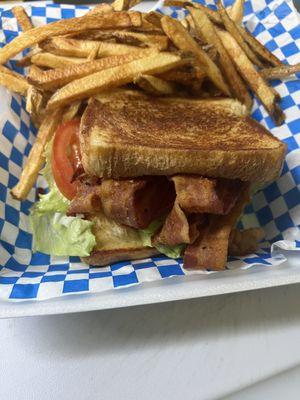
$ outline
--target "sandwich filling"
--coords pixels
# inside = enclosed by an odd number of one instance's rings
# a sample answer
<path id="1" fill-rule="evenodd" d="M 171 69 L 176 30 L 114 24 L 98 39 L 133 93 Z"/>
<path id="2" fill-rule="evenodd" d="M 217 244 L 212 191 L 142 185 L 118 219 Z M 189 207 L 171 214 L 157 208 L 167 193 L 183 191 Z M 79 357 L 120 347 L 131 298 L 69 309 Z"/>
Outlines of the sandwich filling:
<path id="1" fill-rule="evenodd" d="M 109 154 L 111 158 L 105 167 L 105 172 L 111 172 L 117 162 L 112 149 L 121 141 L 119 136 L 110 137 L 109 150 L 104 146 L 100 155 L 97 145 L 102 142 L 104 132 L 111 124 L 116 127 L 113 116 L 104 112 L 96 115 L 100 103 L 94 102 L 88 106 L 81 120 L 70 121 L 60 126 L 46 150 L 46 165 L 43 172 L 49 187 L 49 192 L 41 197 L 31 210 L 31 223 L 33 234 L 33 246 L 36 250 L 53 255 L 64 256 L 79 256 L 90 265 L 103 265 L 122 260 L 148 257 L 161 253 L 173 258 L 183 256 L 185 268 L 220 270 L 225 268 L 228 255 L 243 255 L 255 251 L 262 232 L 256 228 L 240 232 L 235 227 L 249 198 L 249 183 L 241 179 L 214 178 L 190 172 L 166 173 L 176 167 L 162 169 L 157 173 L 129 175 L 110 176 L 100 173 L 102 163 Z M 167 110 L 163 102 L 153 104 L 145 100 L 144 106 L 161 107 L 154 110 L 152 119 L 144 112 L 137 125 L 135 118 L 139 118 L 135 111 L 131 117 L 124 111 L 124 121 L 118 129 L 123 135 L 132 139 L 143 134 L 143 122 L 148 127 L 153 125 L 154 116 L 164 115 L 164 121 L 157 128 L 161 135 L 158 145 L 162 146 L 163 137 L 168 135 L 165 125 L 174 113 Z M 139 147 L 132 143 L 122 155 L 130 168 L 139 165 L 138 160 L 142 159 Z M 188 140 L 196 146 L 200 139 L 206 132 L 199 130 L 186 134 Z M 217 128 L 220 142 L 228 140 L 229 132 L 220 132 Z M 166 153 L 164 158 L 158 158 L 163 163 L 173 163 L 171 156 Z M 245 161 L 238 171 L 246 171 L 249 163 Z M 181 170 L 186 171 L 183 157 L 179 159 Z M 222 176 L 220 159 L 218 159 L 220 173 L 212 176 Z M 241 122 L 236 116 L 229 121 Z M 194 120 L 186 129 L 197 125 Z M 190 117 L 200 114 L 195 110 Z M 136 160 L 130 157 L 136 152 Z M 209 123 L 215 123 L 213 117 Z M 187 154 L 192 154 L 192 147 Z M 190 169 L 193 163 L 189 162 Z"/>

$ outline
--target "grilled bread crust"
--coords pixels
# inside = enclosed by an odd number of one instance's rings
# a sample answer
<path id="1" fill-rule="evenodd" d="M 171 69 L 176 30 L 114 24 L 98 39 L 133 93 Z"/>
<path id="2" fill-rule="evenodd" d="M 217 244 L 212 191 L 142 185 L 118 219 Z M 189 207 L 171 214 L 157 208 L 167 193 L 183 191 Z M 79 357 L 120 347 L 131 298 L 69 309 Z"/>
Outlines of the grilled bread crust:
<path id="1" fill-rule="evenodd" d="M 178 173 L 197 174 L 209 177 L 219 177 L 261 183 L 272 181 L 280 174 L 286 149 L 285 145 L 261 125 L 246 115 L 246 108 L 236 100 L 228 99 L 202 100 L 189 100 L 181 98 L 153 98 L 142 95 L 138 96 L 120 93 L 116 96 L 109 96 L 91 100 L 81 119 L 80 138 L 83 166 L 88 174 L 106 178 L 136 177 L 146 175 L 173 175 Z"/>

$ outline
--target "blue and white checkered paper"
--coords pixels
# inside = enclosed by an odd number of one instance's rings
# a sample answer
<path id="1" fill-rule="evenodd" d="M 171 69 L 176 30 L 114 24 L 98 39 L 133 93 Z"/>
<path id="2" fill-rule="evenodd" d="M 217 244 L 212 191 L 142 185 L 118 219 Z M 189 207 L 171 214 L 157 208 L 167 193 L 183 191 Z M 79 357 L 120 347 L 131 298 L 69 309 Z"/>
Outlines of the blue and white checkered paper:
<path id="1" fill-rule="evenodd" d="M 36 199 L 36 189 L 32 190 L 28 199 L 21 203 L 11 198 L 9 191 L 16 183 L 35 137 L 36 133 L 25 110 L 25 101 L 0 87 L 1 104 L 0 116 L 0 298 L 8 300 L 40 300 L 70 294 L 89 292 L 98 292 L 145 282 L 163 279 L 167 277 L 197 273 L 184 271 L 181 260 L 175 260 L 162 256 L 144 260 L 120 262 L 104 268 L 90 267 L 75 257 L 67 258 L 57 257 L 31 252 L 32 238 L 28 230 L 28 211 Z M 299 112 L 300 96 L 300 81 L 295 77 L 283 82 L 272 82 L 282 97 L 282 107 L 286 114 L 286 124 L 276 127 L 261 105 L 256 101 L 254 108 L 253 117 L 269 128 L 274 134 L 288 145 L 288 152 L 281 177 L 265 189 L 256 194 L 251 205 L 247 208 L 241 224 L 244 228 L 260 225 L 265 230 L 267 242 L 263 244 L 261 251 L 243 258 L 231 258 L 228 263 L 228 268 L 247 268 L 254 265 L 271 266 L 281 263 L 284 259 L 271 251 L 271 244 L 273 249 L 300 250 L 300 198 L 299 194 L 300 178 L 300 116 Z M 300 61 L 300 29 L 298 16 L 291 1 L 254 0 L 245 2 L 245 24 L 254 35 L 282 60 L 292 64 Z M 88 9 L 83 6 L 59 5 L 47 2 L 26 7 L 36 27 L 59 19 L 83 15 Z M 0 8 L 0 45 L 2 46 L 18 35 L 18 28 L 12 13 L 8 9 Z M 162 12 L 181 19 L 185 13 L 180 9 L 163 8 Z M 8 65 L 21 73 L 13 60 Z"/>

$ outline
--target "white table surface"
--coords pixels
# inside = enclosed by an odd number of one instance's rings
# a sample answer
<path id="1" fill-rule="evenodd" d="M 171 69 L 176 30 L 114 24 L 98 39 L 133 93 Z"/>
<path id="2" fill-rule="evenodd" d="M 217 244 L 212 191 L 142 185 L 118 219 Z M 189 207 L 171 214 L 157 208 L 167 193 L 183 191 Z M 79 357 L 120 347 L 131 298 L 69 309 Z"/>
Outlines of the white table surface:
<path id="1" fill-rule="evenodd" d="M 231 393 L 300 364 L 300 285 L 295 285 L 184 301 L 86 313 L 0 320 L 1 339 L 0 344 L 0 398 L 8 400 L 50 400 L 54 399 L 73 400 L 165 399 L 180 400 L 184 399 L 193 400 L 224 398 Z M 244 397 L 247 393 L 251 396 L 252 389 L 242 396 L 237 394 L 227 398 L 236 400 L 241 398 L 250 399 L 262 397 Z M 285 393 L 285 400 L 292 398 L 288 395 L 292 389 L 290 384 Z M 294 386 L 299 381 L 294 379 Z"/>

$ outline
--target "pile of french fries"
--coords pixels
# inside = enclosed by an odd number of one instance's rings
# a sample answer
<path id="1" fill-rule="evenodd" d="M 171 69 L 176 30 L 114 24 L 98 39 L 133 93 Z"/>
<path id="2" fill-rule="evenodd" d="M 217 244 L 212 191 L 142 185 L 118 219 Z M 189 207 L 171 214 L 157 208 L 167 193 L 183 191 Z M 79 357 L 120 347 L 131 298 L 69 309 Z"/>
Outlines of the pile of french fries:
<path id="1" fill-rule="evenodd" d="M 35 124 L 39 127 L 37 139 L 32 148 L 18 183 L 12 190 L 12 195 L 19 200 L 25 199 L 33 186 L 44 161 L 44 147 L 52 137 L 60 123 L 79 117 L 89 98 L 117 88 L 135 90 L 136 93 L 145 92 L 154 96 L 178 96 L 202 98 L 221 96 L 236 98 L 245 105 L 250 112 L 252 105 L 251 91 L 260 100 L 277 125 L 284 121 L 284 115 L 278 103 L 280 98 L 277 92 L 268 84 L 268 80 L 285 77 L 300 71 L 300 65 L 289 66 L 284 64 L 258 41 L 242 26 L 244 0 L 236 0 L 232 7 L 226 9 L 220 0 L 216 11 L 188 0 L 165 0 L 165 5 L 184 7 L 189 13 L 181 22 L 157 12 L 143 13 L 129 10 L 140 0 L 116 0 L 112 5 L 99 4 L 84 16 L 56 22 L 40 27 L 34 27 L 24 8 L 19 5 L 12 10 L 23 32 L 0 50 L 0 84 L 12 91 L 26 97 L 26 108 Z M 28 47 L 30 52 L 18 62 L 19 66 L 28 67 L 26 77 L 9 70 L 4 64 Z"/>

